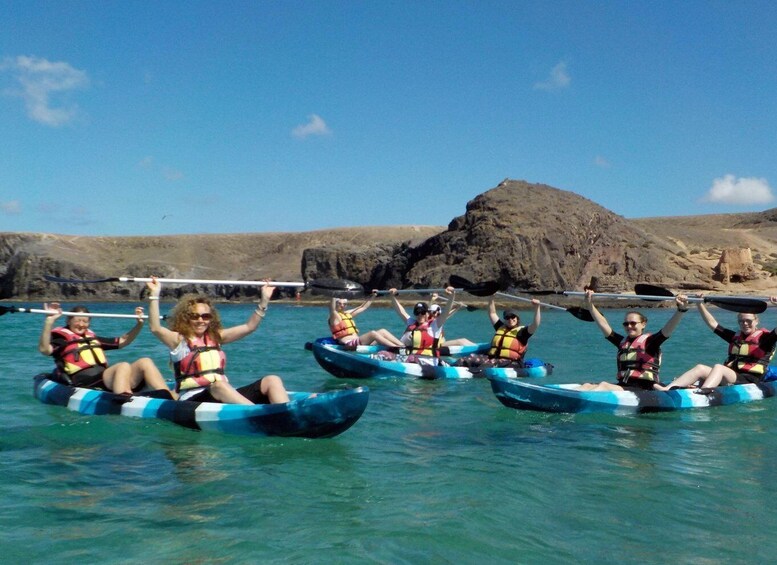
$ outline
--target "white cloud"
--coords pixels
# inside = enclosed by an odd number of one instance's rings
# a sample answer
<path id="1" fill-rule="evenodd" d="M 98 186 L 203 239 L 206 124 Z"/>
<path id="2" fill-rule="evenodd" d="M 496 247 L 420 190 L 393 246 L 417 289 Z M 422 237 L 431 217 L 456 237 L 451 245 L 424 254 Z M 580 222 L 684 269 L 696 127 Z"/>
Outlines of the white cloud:
<path id="1" fill-rule="evenodd" d="M 162 172 L 164 178 L 170 181 L 176 181 L 180 180 L 184 178 L 184 174 L 182 171 L 169 167 L 163 167 Z"/>
<path id="2" fill-rule="evenodd" d="M 534 83 L 534 89 L 547 91 L 558 90 L 568 87 L 571 83 L 571 79 L 567 71 L 567 66 L 565 62 L 560 62 L 551 69 L 549 77 L 545 81 Z"/>
<path id="3" fill-rule="evenodd" d="M 149 169 L 153 166 L 154 162 L 154 157 L 152 156 L 146 156 L 139 161 L 138 166 L 141 168 L 145 169 Z"/>
<path id="4" fill-rule="evenodd" d="M 0 202 L 0 209 L 4 214 L 9 215 L 16 215 L 21 213 L 21 203 L 17 200 L 11 200 L 13 201 Z"/>
<path id="5" fill-rule="evenodd" d="M 702 200 L 708 202 L 740 205 L 765 204 L 775 200 L 772 191 L 766 179 L 762 178 L 736 178 L 732 173 L 720 178 L 714 179 L 712 186 Z"/>
<path id="6" fill-rule="evenodd" d="M 598 167 L 603 168 L 611 168 L 611 163 L 605 158 L 603 156 L 597 155 L 594 160 L 594 164 Z"/>
<path id="7" fill-rule="evenodd" d="M 56 108 L 52 103 L 52 95 L 56 93 L 64 93 L 89 87 L 90 81 L 86 72 L 75 68 L 65 62 L 52 62 L 38 57 L 18 56 L 14 58 L 6 57 L 0 64 L 0 71 L 10 72 L 18 85 L 15 89 L 5 91 L 4 93 L 22 98 L 25 104 L 28 117 L 44 125 L 55 127 L 68 123 L 77 115 L 78 109 L 75 104 L 63 105 Z"/>
<path id="8" fill-rule="evenodd" d="M 319 136 L 331 134 L 331 131 L 322 118 L 315 114 L 309 115 L 309 123 L 297 126 L 292 131 L 292 136 L 303 139 L 312 135 L 319 135 Z"/>

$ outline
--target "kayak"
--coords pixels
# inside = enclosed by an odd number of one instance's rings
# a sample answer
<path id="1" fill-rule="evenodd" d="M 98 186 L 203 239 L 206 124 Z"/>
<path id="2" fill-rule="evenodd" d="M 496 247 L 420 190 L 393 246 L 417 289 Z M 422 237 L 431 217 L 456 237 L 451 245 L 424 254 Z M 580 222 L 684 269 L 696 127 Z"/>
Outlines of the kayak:
<path id="1" fill-rule="evenodd" d="M 368 403 L 369 388 L 363 387 L 320 393 L 314 396 L 306 392 L 289 392 L 290 402 L 281 404 L 253 405 L 243 405 L 171 400 L 140 395 L 126 396 L 103 391 L 69 386 L 52 380 L 50 374 L 41 374 L 34 377 L 34 396 L 45 404 L 62 406 L 85 415 L 99 415 L 110 414 L 143 418 L 156 418 L 169 421 L 191 429 L 244 435 L 319 438 L 333 437 L 347 430 L 361 417 Z"/>
<path id="2" fill-rule="evenodd" d="M 540 385 L 524 381 L 510 380 L 498 375 L 488 375 L 494 393 L 499 401 L 506 406 L 517 409 L 563 413 L 596 413 L 629 414 L 656 412 L 727 405 L 760 400 L 777 394 L 777 382 L 773 381 L 756 384 L 747 384 L 726 386 L 709 389 L 677 389 L 669 391 L 579 391 L 580 384 L 552 384 Z"/>
<path id="3" fill-rule="evenodd" d="M 534 359 L 532 365 L 522 369 L 474 369 L 443 364 L 434 365 L 385 359 L 380 356 L 380 346 L 367 346 L 368 348 L 379 347 L 374 351 L 355 348 L 334 343 L 329 338 L 323 338 L 306 344 L 306 349 L 310 350 L 320 366 L 335 377 L 360 379 L 365 378 L 417 378 L 434 380 L 439 379 L 463 379 L 483 377 L 488 373 L 508 378 L 525 377 L 546 377 L 553 367 Z M 444 362 L 473 353 L 484 353 L 490 346 L 487 342 L 470 346 L 454 346 L 441 348 Z"/>

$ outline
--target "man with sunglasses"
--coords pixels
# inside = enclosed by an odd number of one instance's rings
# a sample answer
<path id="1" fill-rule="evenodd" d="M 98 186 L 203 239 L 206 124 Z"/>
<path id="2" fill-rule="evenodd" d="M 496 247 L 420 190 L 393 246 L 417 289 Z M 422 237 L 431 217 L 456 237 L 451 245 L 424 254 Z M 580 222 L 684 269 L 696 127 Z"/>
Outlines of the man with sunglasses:
<path id="1" fill-rule="evenodd" d="M 586 289 L 585 302 L 588 309 L 597 325 L 607 340 L 618 348 L 617 363 L 617 384 L 605 382 L 582 384 L 578 390 L 607 391 L 617 391 L 630 389 L 653 390 L 660 386 L 659 373 L 661 361 L 661 346 L 674 332 L 684 313 L 688 311 L 688 301 L 685 295 L 678 295 L 675 299 L 677 310 L 660 331 L 655 334 L 645 332 L 647 318 L 638 311 L 627 311 L 623 324 L 626 336 L 613 331 L 606 319 L 593 304 L 594 291 Z"/>
<path id="2" fill-rule="evenodd" d="M 675 379 L 669 385 L 655 387 L 661 390 L 692 387 L 701 382 L 701 389 L 709 389 L 722 385 L 757 383 L 763 381 L 769 364 L 774 355 L 777 344 L 777 332 L 758 328 L 759 320 L 757 314 L 739 313 L 737 317 L 739 328 L 738 332 L 721 326 L 707 309 L 703 302 L 699 302 L 698 308 L 703 320 L 712 331 L 728 343 L 728 357 L 724 362 L 710 366 L 698 364 Z M 770 301 L 777 304 L 777 297 L 771 297 Z"/>

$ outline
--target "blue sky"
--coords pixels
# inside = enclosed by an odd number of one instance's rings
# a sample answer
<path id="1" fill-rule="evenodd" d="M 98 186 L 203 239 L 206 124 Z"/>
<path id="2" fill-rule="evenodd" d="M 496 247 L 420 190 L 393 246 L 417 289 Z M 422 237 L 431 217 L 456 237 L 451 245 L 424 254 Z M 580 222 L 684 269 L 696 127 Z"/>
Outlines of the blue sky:
<path id="1" fill-rule="evenodd" d="M 475 2 L 316 1 L 46 2 L 0 0 L 0 231 L 64 233 L 78 235 L 136 235 L 300 231 L 346 226 L 415 224 L 444 225 L 465 211 L 466 202 L 508 177 L 542 183 L 577 193 L 627 217 L 686 215 L 764 210 L 773 207 L 777 176 L 777 4 L 770 2 L 483 1 Z"/>

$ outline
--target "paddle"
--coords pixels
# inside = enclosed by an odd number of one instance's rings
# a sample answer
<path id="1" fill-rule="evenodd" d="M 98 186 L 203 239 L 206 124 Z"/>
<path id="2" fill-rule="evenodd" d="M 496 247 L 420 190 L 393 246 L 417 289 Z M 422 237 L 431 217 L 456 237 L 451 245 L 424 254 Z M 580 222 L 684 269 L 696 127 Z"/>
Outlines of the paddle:
<path id="1" fill-rule="evenodd" d="M 310 289 L 315 293 L 337 296 L 354 296 L 361 295 L 364 289 L 360 284 L 344 279 L 321 279 L 304 282 L 294 282 L 234 280 L 188 279 L 167 278 L 159 277 L 155 279 L 160 283 L 179 284 L 199 284 L 245 286 L 264 286 L 269 284 L 276 287 L 284 287 Z M 112 282 L 133 282 L 142 283 L 151 282 L 151 277 L 109 277 L 98 279 L 78 279 L 66 278 L 50 275 L 44 275 L 44 280 L 61 284 L 90 284 Z"/>
<path id="2" fill-rule="evenodd" d="M 489 297 L 501 290 L 500 282 L 493 280 L 474 283 L 462 277 L 455 275 L 451 275 L 449 278 L 449 284 L 457 289 L 479 297 Z"/>
<path id="3" fill-rule="evenodd" d="M 463 291 L 478 297 L 484 297 L 491 296 L 501 289 L 498 281 L 488 281 L 477 283 L 472 283 L 460 277 L 451 276 L 450 281 L 450 286 L 454 286 L 456 291 Z M 407 289 L 402 289 L 395 291 L 397 295 L 406 294 L 428 294 L 436 292 L 441 293 L 446 290 L 443 288 L 411 288 Z M 389 290 L 381 290 L 376 294 L 383 295 L 390 294 Z M 466 307 L 476 310 L 478 307 Z"/>
<path id="4" fill-rule="evenodd" d="M 762 313 L 767 309 L 768 305 L 765 301 L 759 299 L 753 298 L 722 296 L 706 296 L 702 298 L 688 298 L 689 302 L 702 303 L 708 303 L 730 311 L 755 314 Z M 641 283 L 635 285 L 635 290 L 636 294 L 644 299 L 653 300 L 665 300 L 672 299 L 676 296 L 669 290 L 659 286 Z"/>
<path id="5" fill-rule="evenodd" d="M 541 306 L 553 309 L 565 311 L 569 312 L 570 314 L 579 319 L 588 322 L 592 322 L 595 320 L 587 309 L 580 307 L 572 307 L 566 308 L 551 304 L 540 302 Z M 497 292 L 496 295 L 501 297 L 530 303 L 532 299 L 527 298 L 501 292 Z"/>
<path id="6" fill-rule="evenodd" d="M 105 313 L 83 312 L 78 312 L 62 311 L 61 314 L 67 316 L 113 318 L 130 318 L 137 319 L 138 316 L 131 314 L 117 314 Z M 0 305 L 0 316 L 1 316 L 7 313 L 24 313 L 43 314 L 47 315 L 56 314 L 56 310 L 33 309 L 27 308 L 3 306 Z M 139 318 L 147 319 L 148 315 L 143 315 Z M 167 316 L 162 316 L 163 320 Z"/>

